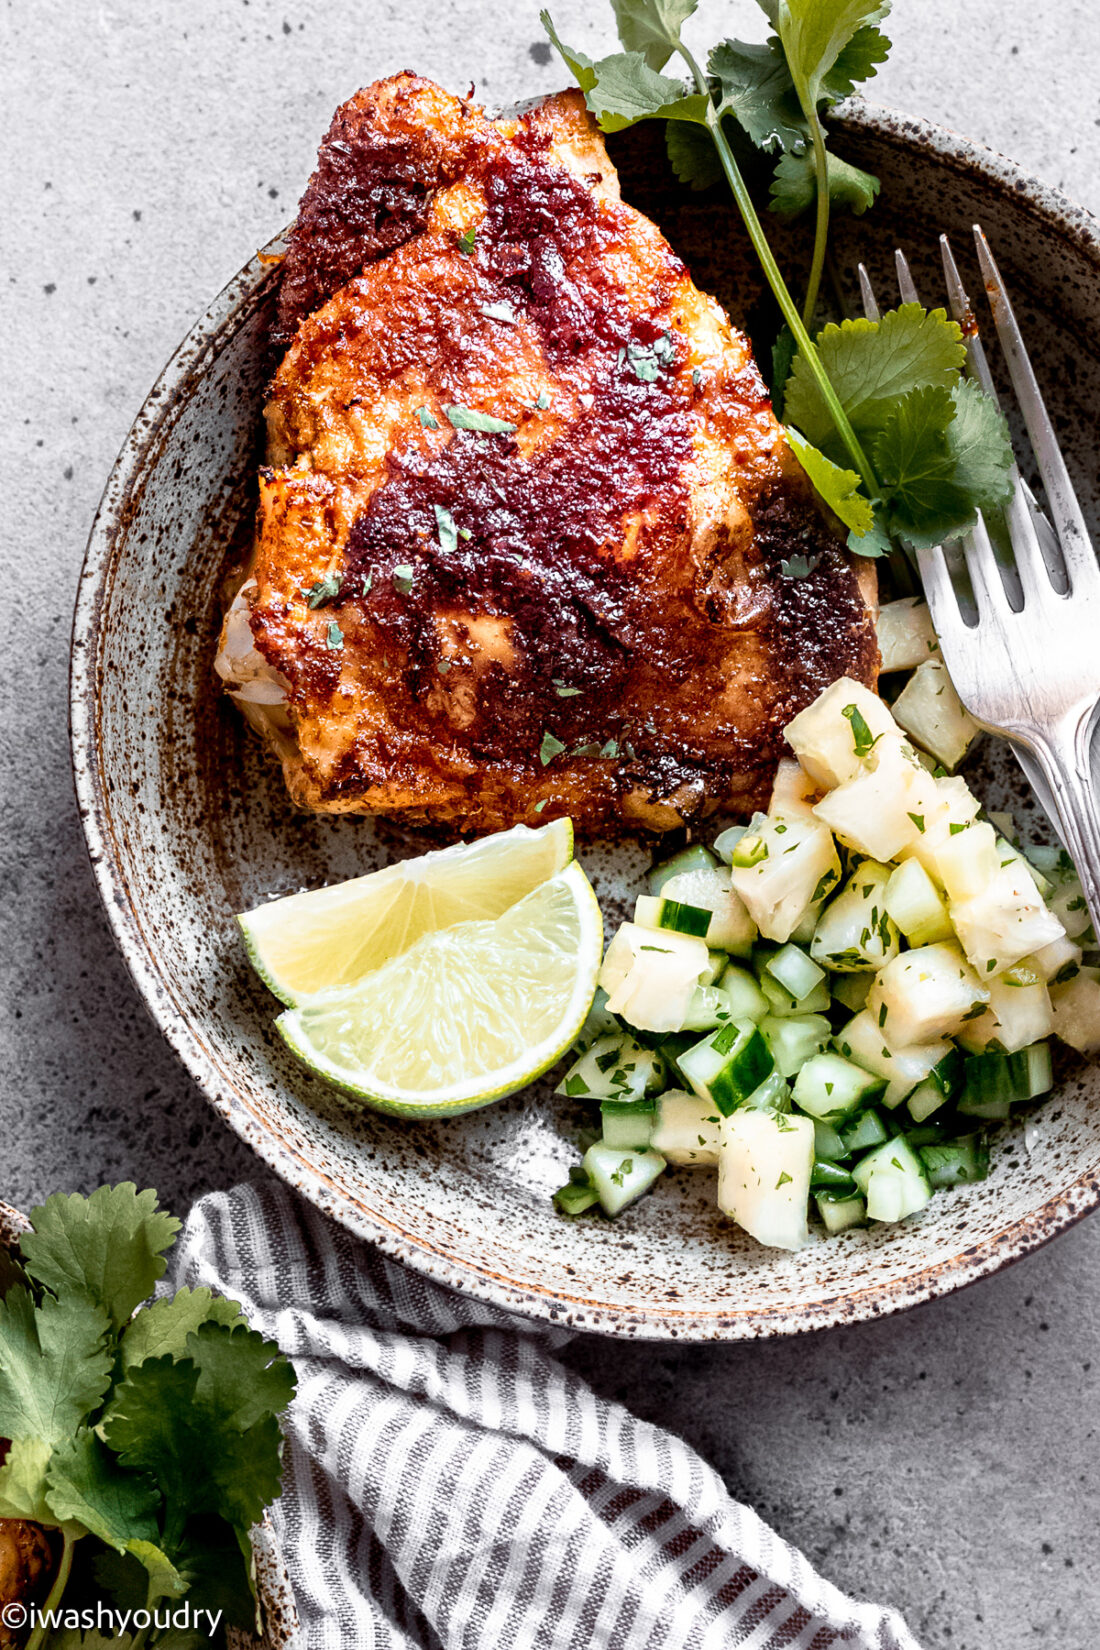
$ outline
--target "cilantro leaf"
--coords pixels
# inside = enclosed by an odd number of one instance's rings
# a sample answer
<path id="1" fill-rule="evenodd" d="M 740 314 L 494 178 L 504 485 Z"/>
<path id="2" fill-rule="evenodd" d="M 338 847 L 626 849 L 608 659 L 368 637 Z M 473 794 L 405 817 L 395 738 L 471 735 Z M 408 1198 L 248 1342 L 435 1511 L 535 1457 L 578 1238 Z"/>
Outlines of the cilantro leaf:
<path id="1" fill-rule="evenodd" d="M 120 1466 L 93 1431 L 83 1427 L 54 1448 L 47 1472 L 47 1497 L 54 1524 L 77 1523 L 114 1549 L 125 1552 L 133 1541 L 154 1542 L 158 1533 L 156 1514 L 160 1498 L 155 1484 L 146 1474 L 130 1472 Z"/>
<path id="2" fill-rule="evenodd" d="M 1010 488 L 1011 449 L 1001 413 L 975 385 L 960 383 L 950 391 L 934 385 L 911 392 L 893 409 L 875 443 L 874 458 L 888 498 L 890 527 L 913 544 L 926 548 L 958 534 L 971 524 L 977 510 L 1006 502 Z"/>
<path id="3" fill-rule="evenodd" d="M 771 355 L 771 388 L 773 407 L 776 416 L 780 421 L 783 417 L 786 382 L 789 376 L 796 349 L 796 342 L 790 329 L 785 323 L 781 328 L 772 346 Z"/>
<path id="4" fill-rule="evenodd" d="M 29 1520 L 43 1524 L 52 1524 L 54 1520 L 46 1499 L 46 1471 L 52 1451 L 49 1444 L 39 1439 L 16 1439 L 9 1444 L 0 1472 L 0 1518 Z"/>
<path id="5" fill-rule="evenodd" d="M 733 114 L 752 142 L 763 150 L 791 151 L 806 144 L 809 137 L 808 127 L 800 108 L 789 69 L 779 40 L 773 36 L 763 45 L 727 39 L 712 50 L 707 61 L 708 72 L 719 84 L 720 106 Z"/>
<path id="6" fill-rule="evenodd" d="M 875 24 L 870 23 L 858 29 L 838 55 L 833 66 L 823 78 L 822 88 L 830 101 L 837 101 L 852 94 L 856 86 L 876 76 L 878 66 L 888 58 L 892 43 Z M 879 8 L 880 17 L 886 16 L 889 8 L 886 4 Z"/>
<path id="7" fill-rule="evenodd" d="M 200 1607 L 221 1611 L 228 1623 L 246 1630 L 254 1626 L 256 1610 L 247 1561 L 239 1543 L 223 1520 L 211 1518 L 195 1518 L 190 1521 L 177 1555 L 177 1567 L 187 1583 L 190 1600 Z"/>
<path id="8" fill-rule="evenodd" d="M 798 431 L 788 427 L 787 433 L 791 447 L 818 494 L 833 511 L 858 538 L 868 533 L 873 525 L 873 509 L 871 503 L 860 490 L 860 478 L 856 472 L 838 466 L 800 435 Z"/>
<path id="9" fill-rule="evenodd" d="M 700 191 L 719 183 L 724 175 L 718 154 L 708 131 L 693 122 L 671 121 L 666 125 L 665 138 L 667 155 L 673 171 L 679 181 L 694 190 Z"/>
<path id="10" fill-rule="evenodd" d="M 214 1322 L 231 1326 L 244 1322 L 241 1310 L 236 1302 L 215 1295 L 208 1289 L 183 1287 L 172 1297 L 155 1301 L 138 1312 L 127 1326 L 121 1338 L 119 1347 L 123 1370 L 148 1358 L 169 1354 L 178 1358 L 187 1355 L 187 1339 L 204 1323 Z"/>
<path id="11" fill-rule="evenodd" d="M 458 534 L 456 525 L 450 511 L 445 507 L 435 503 L 434 508 L 437 530 L 437 536 L 440 547 L 445 553 L 453 553 L 457 548 Z"/>
<path id="12" fill-rule="evenodd" d="M 208 1321 L 187 1338 L 187 1352 L 199 1371 L 197 1398 L 200 1403 L 218 1411 L 226 1423 L 244 1431 L 262 1417 L 281 1414 L 294 1396 L 296 1381 L 292 1365 L 275 1344 L 242 1322 L 231 1328 L 223 1323 Z"/>
<path id="13" fill-rule="evenodd" d="M 278 1493 L 280 1476 L 279 1427 L 273 1415 L 267 1415 L 244 1431 L 235 1423 L 232 1411 L 239 1406 L 235 1392 L 227 1415 L 220 1396 L 205 1389 L 200 1397 L 200 1368 L 189 1358 L 176 1361 L 167 1356 L 148 1360 L 130 1370 L 115 1392 L 100 1429 L 108 1448 L 116 1451 L 125 1466 L 153 1474 L 168 1505 L 164 1544 L 172 1552 L 181 1537 L 186 1518 L 190 1513 L 221 1513 L 243 1537 Z"/>
<path id="14" fill-rule="evenodd" d="M 783 0 L 778 9 L 778 30 L 795 85 L 804 87 L 810 102 L 816 105 L 825 95 L 833 97 L 845 94 L 834 90 L 827 81 L 845 50 L 864 29 L 875 24 L 888 13 L 889 5 L 880 0 Z M 883 39 L 879 34 L 879 42 L 863 38 L 840 70 L 837 85 L 846 85 L 872 59 L 872 63 L 882 61 L 887 53 L 873 57 Z"/>
<path id="15" fill-rule="evenodd" d="M 955 463 L 957 476 L 970 495 L 975 507 L 986 511 L 1007 504 L 1012 494 L 1011 470 L 1014 458 L 1007 422 L 997 405 L 971 380 L 963 379 L 951 390 L 956 415 L 948 429 L 948 444 Z"/>
<path id="16" fill-rule="evenodd" d="M 876 436 L 899 399 L 916 388 L 934 385 L 953 388 L 966 358 L 960 329 L 941 308 L 928 313 L 918 304 L 909 303 L 883 315 L 878 323 L 860 319 L 827 324 L 816 340 L 819 357 L 859 437 Z M 785 415 L 805 437 L 832 458 L 845 457 L 830 414 L 802 355 L 797 355 L 786 388 Z"/>
<path id="17" fill-rule="evenodd" d="M 444 412 L 452 426 L 459 430 L 467 430 L 483 433 L 514 433 L 517 427 L 515 423 L 498 418 L 492 415 L 456 404 L 445 406 Z"/>
<path id="18" fill-rule="evenodd" d="M 695 12 L 699 0 L 611 0 L 620 40 L 628 52 L 641 52 L 652 70 L 660 70 L 676 48 L 683 23 Z"/>
<path id="19" fill-rule="evenodd" d="M 813 154 L 808 151 L 802 154 L 786 154 L 781 157 L 773 176 L 770 191 L 770 209 L 779 216 L 791 219 L 810 209 L 816 201 L 817 181 Z M 878 178 L 828 152 L 827 157 L 827 171 L 830 199 L 833 206 L 846 206 L 858 217 L 873 205 L 880 187 Z"/>
<path id="20" fill-rule="evenodd" d="M 310 609 L 315 609 L 334 599 L 340 592 L 342 581 L 342 574 L 338 572 L 332 572 L 313 585 L 307 595 L 307 604 Z"/>
<path id="21" fill-rule="evenodd" d="M 572 74 L 582 92 L 587 94 L 595 83 L 596 77 L 596 67 L 593 61 L 582 52 L 566 47 L 561 41 L 557 34 L 548 10 L 544 9 L 539 14 L 541 23 L 553 46 Z"/>
<path id="22" fill-rule="evenodd" d="M 55 1194 L 31 1214 L 34 1231 L 22 1236 L 20 1247 L 28 1275 L 60 1297 L 78 1291 L 101 1305 L 118 1331 L 139 1304 L 149 1296 L 166 1267 L 163 1252 L 173 1244 L 181 1222 L 159 1208 L 157 1195 L 152 1189 L 139 1193 L 131 1182 L 100 1187 L 90 1196 Z"/>
<path id="23" fill-rule="evenodd" d="M 55 1446 L 70 1437 L 101 1401 L 110 1383 L 111 1357 L 106 1344 L 110 1322 L 105 1309 L 83 1295 L 68 1294 L 62 1302 L 47 1294 L 37 1306 L 27 1289 L 12 1288 L 0 1306 L 0 1436 L 12 1439 L 36 1439 Z"/>
<path id="24" fill-rule="evenodd" d="M 874 506 L 872 526 L 864 536 L 849 532 L 848 541 L 848 548 L 854 552 L 869 558 L 875 558 L 891 554 L 894 547 L 883 506 L 879 503 Z"/>
<path id="25" fill-rule="evenodd" d="M 689 121 L 705 124 L 709 98 L 703 94 L 688 92 L 682 82 L 665 76 L 652 69 L 641 52 L 629 52 L 608 57 L 595 64 L 597 80 L 586 94 L 587 105 L 605 132 L 619 131 L 642 119 L 655 118 Z"/>

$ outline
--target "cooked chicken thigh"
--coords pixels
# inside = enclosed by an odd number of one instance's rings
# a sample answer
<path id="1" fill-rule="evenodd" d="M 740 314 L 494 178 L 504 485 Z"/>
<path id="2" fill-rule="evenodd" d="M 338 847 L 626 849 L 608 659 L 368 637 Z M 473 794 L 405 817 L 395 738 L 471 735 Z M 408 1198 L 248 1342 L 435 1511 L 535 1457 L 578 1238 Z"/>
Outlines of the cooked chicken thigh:
<path id="1" fill-rule="evenodd" d="M 879 662 L 872 617 L 873 583 L 848 556 L 789 449 L 745 340 L 693 281 L 653 223 L 623 203 L 600 135 L 577 92 L 560 93 L 518 118 L 500 120 L 408 73 L 366 88 L 338 112 L 303 202 L 283 270 L 277 336 L 288 348 L 274 376 L 255 550 L 218 665 L 278 749 L 294 799 L 311 810 L 385 813 L 474 833 L 567 814 L 588 834 L 668 829 L 724 806 L 746 810 L 766 797 L 787 720 L 841 674 L 873 684 Z"/>

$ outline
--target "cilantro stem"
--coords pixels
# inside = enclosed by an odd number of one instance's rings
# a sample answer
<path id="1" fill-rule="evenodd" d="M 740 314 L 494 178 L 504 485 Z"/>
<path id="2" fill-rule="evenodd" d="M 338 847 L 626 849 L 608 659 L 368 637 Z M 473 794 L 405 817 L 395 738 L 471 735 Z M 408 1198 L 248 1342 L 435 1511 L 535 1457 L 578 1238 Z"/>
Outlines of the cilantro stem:
<path id="1" fill-rule="evenodd" d="M 813 255 L 803 310 L 803 320 L 807 329 L 811 327 L 817 304 L 827 245 L 830 213 L 830 199 L 827 156 L 824 131 L 816 107 L 803 99 L 799 88 L 800 101 L 809 123 L 812 137 L 817 185 L 815 239 Z"/>
<path id="2" fill-rule="evenodd" d="M 72 1566 L 76 1537 L 63 1529 L 63 1545 L 57 1572 L 49 1593 L 41 1608 L 37 1624 L 27 1640 L 25 1650 L 40 1650 L 49 1629 L 47 1624 L 52 1620 L 51 1613 L 57 1610 L 69 1579 Z"/>
<path id="3" fill-rule="evenodd" d="M 881 490 L 876 476 L 829 378 L 776 262 L 737 162 L 722 129 L 723 107 L 714 103 L 707 78 L 687 47 L 680 41 L 676 47 L 693 75 L 698 90 L 707 98 L 706 124 L 716 148 L 724 172 L 752 243 L 780 309 L 815 380 L 839 434 L 869 497 L 875 499 Z"/>

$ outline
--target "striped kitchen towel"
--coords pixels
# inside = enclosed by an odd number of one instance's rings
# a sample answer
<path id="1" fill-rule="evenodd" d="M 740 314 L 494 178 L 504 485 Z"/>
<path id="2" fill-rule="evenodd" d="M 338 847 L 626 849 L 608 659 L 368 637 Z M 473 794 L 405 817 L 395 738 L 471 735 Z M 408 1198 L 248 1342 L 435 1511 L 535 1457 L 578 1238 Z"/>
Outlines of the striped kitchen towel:
<path id="1" fill-rule="evenodd" d="M 207 1285 L 239 1299 L 255 1326 L 277 1340 L 296 1365 L 299 1391 L 287 1418 L 283 1492 L 273 1517 L 296 1594 L 303 1650 L 670 1650 L 739 1646 L 747 1650 L 918 1650 L 897 1613 L 846 1597 L 747 1508 L 732 1500 L 718 1475 L 685 1442 L 597 1396 L 553 1356 L 569 1337 L 434 1285 L 350 1236 L 279 1185 L 265 1184 L 207 1196 L 195 1206 L 177 1249 L 176 1284 Z"/>

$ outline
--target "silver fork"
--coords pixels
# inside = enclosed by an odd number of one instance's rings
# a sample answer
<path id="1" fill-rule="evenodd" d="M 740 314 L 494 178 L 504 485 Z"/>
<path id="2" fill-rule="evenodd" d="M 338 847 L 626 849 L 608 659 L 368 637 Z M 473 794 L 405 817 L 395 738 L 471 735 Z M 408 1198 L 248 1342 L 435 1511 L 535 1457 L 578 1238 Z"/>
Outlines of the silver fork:
<path id="1" fill-rule="evenodd" d="M 1048 523 L 1017 470 L 1005 521 L 1015 560 L 1019 605 L 1011 604 L 983 517 L 960 541 L 977 608 L 977 624 L 968 625 L 960 608 L 943 547 L 918 552 L 918 564 L 944 659 L 962 703 L 979 724 L 1011 741 L 1076 866 L 1095 929 L 1100 921 L 1100 823 L 1090 770 L 1090 750 L 1100 704 L 1100 569 L 1007 294 L 984 234 L 975 227 L 979 262 L 996 329 L 1054 519 Z M 946 236 L 940 239 L 952 309 L 967 335 L 970 372 L 988 392 L 994 388 Z M 904 257 L 898 253 L 899 289 L 904 302 L 917 297 Z M 869 315 L 877 306 L 863 266 L 859 281 Z"/>

